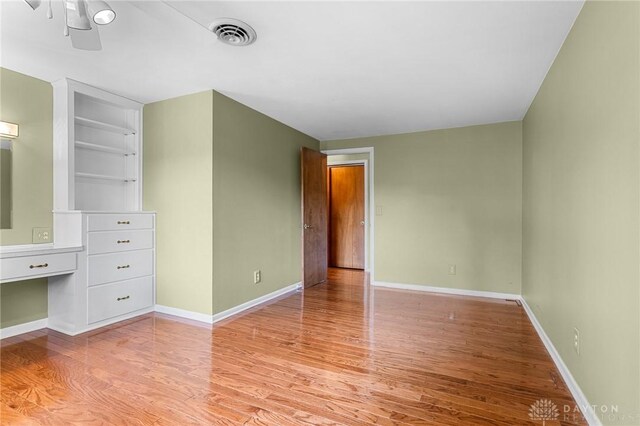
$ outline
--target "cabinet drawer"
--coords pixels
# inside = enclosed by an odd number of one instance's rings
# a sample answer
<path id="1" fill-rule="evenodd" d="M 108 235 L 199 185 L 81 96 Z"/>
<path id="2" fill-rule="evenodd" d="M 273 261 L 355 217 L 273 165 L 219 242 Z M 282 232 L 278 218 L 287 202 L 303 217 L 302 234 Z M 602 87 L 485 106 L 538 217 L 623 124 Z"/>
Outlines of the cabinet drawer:
<path id="1" fill-rule="evenodd" d="M 134 230 L 132 231 L 94 232 L 88 234 L 88 254 L 90 255 L 103 253 L 118 252 L 133 250 L 149 249 L 153 247 L 153 230 Z"/>
<path id="2" fill-rule="evenodd" d="M 153 214 L 102 214 L 98 215 L 88 215 L 88 231 L 105 231 L 116 230 L 139 229 L 153 229 Z"/>
<path id="3" fill-rule="evenodd" d="M 19 278 L 29 279 L 31 277 L 36 277 L 42 275 L 53 275 L 56 273 L 73 272 L 76 268 L 76 253 L 63 253 L 57 254 L 8 258 L 0 260 L 0 279 L 1 281 Z"/>
<path id="4" fill-rule="evenodd" d="M 88 260 L 89 264 L 88 273 L 88 286 L 98 285 L 110 282 L 119 281 L 153 274 L 153 253 L 150 249 L 140 251 L 131 251 L 120 253 L 115 253 L 89 256 Z"/>
<path id="5" fill-rule="evenodd" d="M 129 313 L 145 308 L 150 307 L 153 303 L 153 277 L 145 277 L 125 281 L 117 282 L 96 287 L 90 287 L 88 290 L 88 323 L 93 323 Z"/>

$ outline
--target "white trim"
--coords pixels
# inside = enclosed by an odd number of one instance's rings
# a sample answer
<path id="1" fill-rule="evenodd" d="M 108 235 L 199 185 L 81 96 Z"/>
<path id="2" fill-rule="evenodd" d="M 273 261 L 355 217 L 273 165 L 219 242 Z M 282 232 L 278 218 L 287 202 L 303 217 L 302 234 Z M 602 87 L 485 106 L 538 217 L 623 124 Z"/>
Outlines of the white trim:
<path id="1" fill-rule="evenodd" d="M 264 303 L 288 293 L 297 291 L 302 288 L 302 283 L 298 282 L 260 297 L 236 306 L 221 312 L 213 315 L 213 323 L 215 323 L 242 312 L 258 305 Z"/>
<path id="2" fill-rule="evenodd" d="M 155 311 L 161 313 L 180 317 L 205 323 L 212 324 L 249 309 L 291 292 L 297 291 L 302 287 L 302 283 L 299 282 L 283 288 L 249 301 L 231 308 L 219 313 L 212 315 L 205 314 L 162 305 L 155 305 Z"/>
<path id="3" fill-rule="evenodd" d="M 601 420 L 597 416 L 593 409 L 588 409 L 592 406 L 571 373 L 569 369 L 562 359 L 551 340 L 545 332 L 542 326 L 529 306 L 524 298 L 521 295 L 519 298 L 525 311 L 552 359 L 563 378 L 582 413 L 590 426 L 602 426 Z"/>
<path id="4" fill-rule="evenodd" d="M 379 281 L 374 281 L 371 285 L 378 287 L 392 288 L 396 289 L 429 292 L 456 295 L 480 297 L 498 299 L 518 300 L 522 297 L 517 294 L 483 291 L 441 287 L 415 284 L 398 283 L 394 283 Z"/>
<path id="5" fill-rule="evenodd" d="M 104 327 L 117 324 L 124 321 L 149 313 L 154 312 L 154 306 L 150 306 L 142 309 L 115 317 L 110 318 L 94 323 L 90 324 L 83 328 L 76 330 L 72 328 L 66 328 L 63 326 L 56 326 L 51 324 L 47 324 L 47 328 L 70 336 L 75 336 Z"/>
<path id="6" fill-rule="evenodd" d="M 34 244 L 12 245 L 8 245 L 0 246 L 0 255 L 10 253 L 8 254 L 17 253 L 29 255 L 31 251 L 42 250 L 50 250 L 54 248 L 54 243 L 41 243 L 39 244 Z"/>
<path id="7" fill-rule="evenodd" d="M 48 318 L 37 320 L 8 327 L 0 329 L 0 340 L 22 334 L 46 328 L 48 324 Z"/>
<path id="8" fill-rule="evenodd" d="M 336 160 L 336 162 L 327 163 L 327 167 L 337 166 L 346 165 L 363 165 L 365 164 L 369 161 L 365 159 L 361 159 L 359 160 Z"/>
<path id="9" fill-rule="evenodd" d="M 360 148 L 353 148 L 326 150 L 322 150 L 321 152 L 327 155 L 337 155 L 360 154 L 369 153 L 368 175 L 369 174 L 367 178 L 369 191 L 369 221 L 370 228 L 369 232 L 370 238 L 369 245 L 369 257 L 368 255 L 369 266 L 368 270 L 370 278 L 370 282 L 375 282 L 375 202 L 374 155 L 374 147 L 364 147 Z"/>
<path id="10" fill-rule="evenodd" d="M 162 305 L 155 304 L 155 312 L 171 315 L 188 319 L 206 323 L 211 324 L 213 323 L 212 319 L 212 315 L 191 311 L 181 309 Z"/>
<path id="11" fill-rule="evenodd" d="M 351 165 L 364 165 L 364 191 L 365 213 L 364 221 L 367 228 L 364 237 L 364 251 L 365 263 L 364 268 L 365 272 L 370 272 L 370 262 L 369 257 L 370 253 L 369 240 L 372 230 L 370 229 L 370 220 L 369 195 L 369 184 L 368 173 L 369 161 L 366 159 L 359 160 L 341 160 L 327 165 L 328 168 L 336 166 Z"/>

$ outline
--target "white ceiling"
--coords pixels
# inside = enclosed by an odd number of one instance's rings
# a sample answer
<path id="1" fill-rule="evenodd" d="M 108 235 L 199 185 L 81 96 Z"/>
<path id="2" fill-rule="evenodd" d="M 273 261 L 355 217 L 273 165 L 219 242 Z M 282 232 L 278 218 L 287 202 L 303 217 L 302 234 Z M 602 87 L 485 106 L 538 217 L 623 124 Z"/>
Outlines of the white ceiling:
<path id="1" fill-rule="evenodd" d="M 118 19 L 100 30 L 103 48 L 99 53 L 71 49 L 69 40 L 63 36 L 62 4 L 54 0 L 54 20 L 46 20 L 46 1 L 34 12 L 21 0 L 2 1 L 1 8 L 0 65 L 48 81 L 69 77 L 147 103 L 212 88 L 320 140 L 400 133 L 522 119 L 581 8 L 582 1 L 454 2 L 361 2 L 203 1 L 171 1 L 169 5 L 159 1 L 110 1 Z M 249 47 L 231 47 L 218 42 L 213 34 L 193 21 L 206 25 L 218 17 L 232 17 L 246 21 L 257 30 L 258 41 Z"/>

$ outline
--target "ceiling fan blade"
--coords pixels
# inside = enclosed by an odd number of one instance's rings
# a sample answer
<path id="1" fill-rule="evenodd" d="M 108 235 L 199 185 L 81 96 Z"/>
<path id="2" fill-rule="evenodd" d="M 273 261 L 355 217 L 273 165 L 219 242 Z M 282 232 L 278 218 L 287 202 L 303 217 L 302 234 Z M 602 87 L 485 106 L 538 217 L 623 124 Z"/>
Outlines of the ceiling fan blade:
<path id="1" fill-rule="evenodd" d="M 24 0 L 32 9 L 33 10 L 37 9 L 40 5 L 41 4 L 41 0 Z"/>
<path id="2" fill-rule="evenodd" d="M 98 29 L 94 27 L 90 30 L 80 30 L 69 28 L 70 38 L 71 38 L 72 46 L 77 49 L 83 50 L 94 51 L 98 51 L 102 49 L 102 47 Z"/>

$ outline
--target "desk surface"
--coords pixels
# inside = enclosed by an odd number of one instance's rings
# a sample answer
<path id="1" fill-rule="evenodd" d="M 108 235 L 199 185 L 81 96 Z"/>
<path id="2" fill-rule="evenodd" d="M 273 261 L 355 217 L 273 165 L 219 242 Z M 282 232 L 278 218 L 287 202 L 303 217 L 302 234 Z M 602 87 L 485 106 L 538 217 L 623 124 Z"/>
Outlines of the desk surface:
<path id="1" fill-rule="evenodd" d="M 51 244 L 30 244 L 26 245 L 18 245 L 0 246 L 0 259 L 4 259 L 11 258 L 29 256 L 56 254 L 82 251 L 83 247 L 81 246 L 65 247 L 58 247 Z"/>

